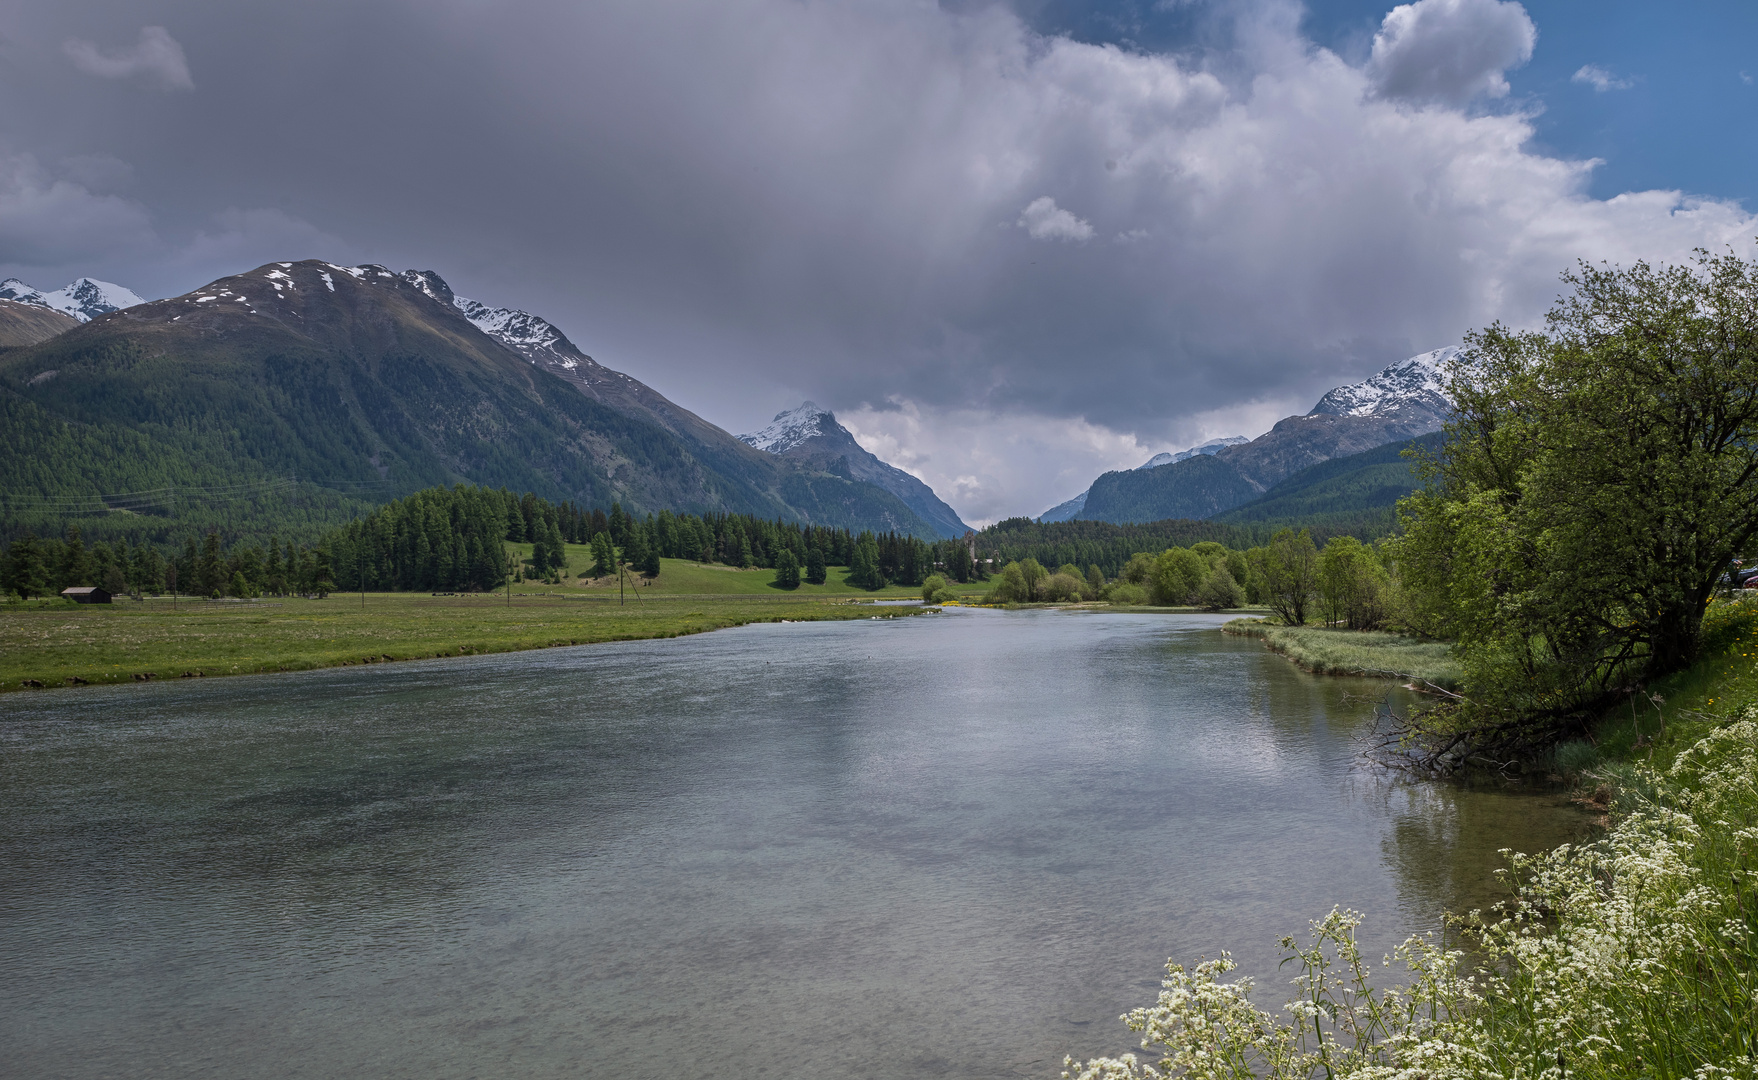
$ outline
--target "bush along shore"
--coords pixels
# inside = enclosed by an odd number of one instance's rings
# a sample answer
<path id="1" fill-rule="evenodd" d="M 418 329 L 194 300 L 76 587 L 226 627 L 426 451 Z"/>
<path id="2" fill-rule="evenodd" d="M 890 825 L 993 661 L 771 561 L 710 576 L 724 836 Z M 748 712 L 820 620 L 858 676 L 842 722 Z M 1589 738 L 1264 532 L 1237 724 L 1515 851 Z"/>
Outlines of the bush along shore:
<path id="1" fill-rule="evenodd" d="M 1389 959 L 1394 975 L 1355 944 L 1361 914 L 1337 908 L 1311 924 L 1306 938 L 1282 940 L 1295 977 L 1292 1000 L 1277 1014 L 1254 1005 L 1249 979 L 1228 981 L 1228 954 L 1189 967 L 1170 963 L 1157 1000 L 1122 1017 L 1146 1052 L 1065 1064 L 1064 1077 L 1082 1080 L 1165 1077 L 1373 1080 L 1695 1078 L 1758 1077 L 1758 644 L 1758 605 L 1746 605 L 1720 652 L 1673 681 L 1674 699 L 1657 702 L 1649 715 L 1604 717 L 1591 755 L 1559 752 L 1556 766 L 1569 771 L 1609 811 L 1603 838 L 1535 855 L 1508 855 L 1509 900 L 1496 910 L 1453 917 L 1446 937 L 1412 937 Z"/>

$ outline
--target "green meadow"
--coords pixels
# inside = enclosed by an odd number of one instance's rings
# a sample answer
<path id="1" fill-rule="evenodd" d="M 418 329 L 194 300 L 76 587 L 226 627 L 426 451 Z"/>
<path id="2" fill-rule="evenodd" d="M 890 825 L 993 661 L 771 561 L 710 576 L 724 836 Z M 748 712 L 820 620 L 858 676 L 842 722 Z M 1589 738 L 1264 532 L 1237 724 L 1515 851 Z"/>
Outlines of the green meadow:
<path id="1" fill-rule="evenodd" d="M 507 593 L 444 595 L 392 593 L 334 594 L 323 600 L 298 598 L 228 601 L 157 598 L 84 606 L 61 601 L 0 604 L 0 691 L 181 678 L 247 674 L 503 652 L 611 641 L 673 637 L 759 622 L 899 617 L 918 613 L 911 607 L 875 609 L 859 599 L 917 596 L 920 590 L 888 589 L 876 594 L 828 585 L 789 592 L 768 588 L 771 572 L 701 570 L 635 590 L 620 602 L 614 584 L 580 588 L 524 584 Z M 692 578 L 703 579 L 697 592 L 682 592 Z"/>

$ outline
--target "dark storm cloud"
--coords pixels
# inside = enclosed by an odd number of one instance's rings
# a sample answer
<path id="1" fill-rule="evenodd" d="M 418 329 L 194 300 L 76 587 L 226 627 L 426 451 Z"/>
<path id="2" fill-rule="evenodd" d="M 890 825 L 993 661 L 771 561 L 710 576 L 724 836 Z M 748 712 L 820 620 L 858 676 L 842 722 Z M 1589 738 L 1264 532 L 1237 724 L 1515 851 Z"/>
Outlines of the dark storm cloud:
<path id="1" fill-rule="evenodd" d="M 1297 8 L 1267 1 L 1231 16 L 1227 55 L 1195 62 L 1035 36 L 1005 6 L 739 0 L 721 4 L 522 2 L 93 3 L 1 7 L 0 87 L 16 103 L 0 132 L 0 270 L 51 287 L 84 272 L 164 295 L 272 258 L 364 259 L 439 269 L 462 294 L 527 307 L 556 320 L 588 350 L 727 426 L 749 427 L 804 396 L 862 415 L 864 437 L 911 439 L 907 454 L 922 476 L 970 493 L 959 509 L 983 519 L 1003 506 L 1033 513 L 1066 494 L 1006 473 L 1021 426 L 1039 424 L 1045 449 L 1085 469 L 1307 407 L 1318 392 L 1497 317 L 1526 319 L 1554 294 L 1555 273 L 1577 255 L 1672 254 L 1748 227 L 1742 210 L 1658 193 L 1599 203 L 1580 194 L 1586 167 L 1529 153 L 1524 118 L 1468 112 L 1521 54 L 1512 3 L 1422 0 L 1387 19 L 1385 55 L 1359 70 L 1299 39 Z M 172 94 L 82 71 L 61 43 L 84 40 L 115 63 L 143 25 L 164 27 L 196 89 Z M 1399 95 L 1412 53 L 1461 57 L 1446 86 Z M 103 157 L 131 169 L 108 191 L 78 164 Z"/>

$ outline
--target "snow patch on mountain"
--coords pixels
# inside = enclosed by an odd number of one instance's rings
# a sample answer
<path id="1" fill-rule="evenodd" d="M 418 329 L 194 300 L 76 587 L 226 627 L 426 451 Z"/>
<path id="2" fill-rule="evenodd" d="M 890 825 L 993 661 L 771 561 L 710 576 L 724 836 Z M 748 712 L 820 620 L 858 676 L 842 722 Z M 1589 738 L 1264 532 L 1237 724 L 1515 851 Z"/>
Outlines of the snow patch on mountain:
<path id="1" fill-rule="evenodd" d="M 1159 453 L 1137 468 L 1138 471 L 1183 461 L 1199 455 L 1211 456 L 1230 446 L 1242 444 L 1251 441 L 1247 436 L 1232 436 L 1216 440 L 1175 453 Z"/>
<path id="2" fill-rule="evenodd" d="M 15 278 L 0 281 L 0 299 L 51 309 L 68 315 L 83 323 L 104 314 L 145 303 L 142 298 L 122 286 L 89 278 L 81 278 L 61 289 L 44 293 Z"/>
<path id="3" fill-rule="evenodd" d="M 486 334 L 535 362 L 541 357 L 570 372 L 589 360 L 557 327 L 540 317 L 519 309 L 490 306 L 481 302 L 456 295 L 446 282 L 432 271 L 407 270 L 402 278 L 438 302 L 454 307 L 469 321 Z"/>
<path id="4" fill-rule="evenodd" d="M 740 440 L 760 450 L 780 454 L 809 439 L 824 433 L 823 419 L 833 415 L 808 401 L 796 408 L 777 414 L 772 423 L 758 432 L 738 435 Z"/>
<path id="5" fill-rule="evenodd" d="M 1411 404 L 1418 404 L 1442 413 L 1450 411 L 1452 404 L 1445 391 L 1442 379 L 1444 365 L 1460 352 L 1460 346 L 1450 346 L 1411 357 L 1390 366 L 1363 382 L 1333 389 L 1322 397 L 1308 415 L 1372 416 Z"/>

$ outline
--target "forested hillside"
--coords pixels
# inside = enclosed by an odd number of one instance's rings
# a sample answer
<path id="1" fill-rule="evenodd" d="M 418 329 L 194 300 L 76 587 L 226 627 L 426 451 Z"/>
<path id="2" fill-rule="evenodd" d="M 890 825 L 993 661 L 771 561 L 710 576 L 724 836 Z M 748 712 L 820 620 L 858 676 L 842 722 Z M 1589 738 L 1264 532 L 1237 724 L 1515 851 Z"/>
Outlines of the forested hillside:
<path id="1" fill-rule="evenodd" d="M 92 542 L 75 527 L 59 538 L 39 538 L 26 531 L 0 551 L 0 594 L 49 597 L 70 586 L 96 585 L 116 594 L 178 592 L 200 596 L 319 595 L 340 589 L 386 591 L 489 591 L 511 580 L 555 580 L 610 573 L 618 564 L 657 577 L 662 557 L 742 567 L 780 568 L 789 558 L 807 579 L 819 584 L 828 565 L 851 567 L 853 584 L 876 589 L 889 584 L 917 585 L 937 570 L 965 582 L 981 576 L 963 541 L 928 542 L 910 536 L 731 514 L 631 514 L 614 502 L 609 512 L 500 489 L 459 485 L 425 490 L 391 502 L 304 545 L 276 536 L 227 540 L 217 529 L 184 533 L 168 546 L 140 545 L 124 540 Z M 569 564 L 568 544 L 597 546 L 596 565 Z M 528 557 L 514 557 L 508 544 L 531 545 Z"/>
<path id="2" fill-rule="evenodd" d="M 216 526 L 259 541 L 270 531 L 311 539 L 387 497 L 460 480 L 532 492 L 543 498 L 608 508 L 614 502 L 644 512 L 734 513 L 930 536 L 935 533 L 894 496 L 870 484 L 794 467 L 730 439 L 705 450 L 639 413 L 618 411 L 488 337 L 454 308 L 380 267 L 348 268 L 311 262 L 271 264 L 179 297 L 108 313 L 39 345 L 0 352 L 0 531 L 60 532 L 74 520 L 90 535 L 164 544 L 177 532 Z M 298 499 L 270 498 L 296 478 Z M 227 502 L 239 491 L 255 493 L 244 507 Z"/>

